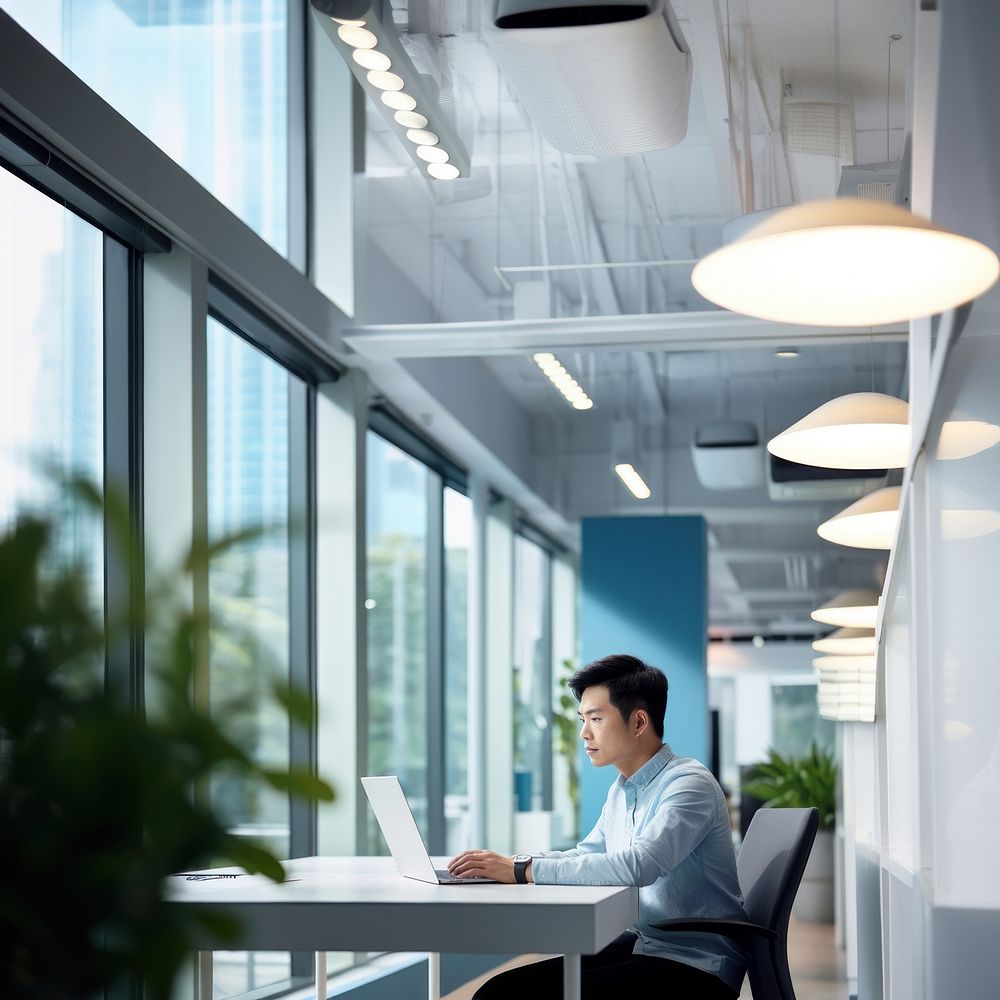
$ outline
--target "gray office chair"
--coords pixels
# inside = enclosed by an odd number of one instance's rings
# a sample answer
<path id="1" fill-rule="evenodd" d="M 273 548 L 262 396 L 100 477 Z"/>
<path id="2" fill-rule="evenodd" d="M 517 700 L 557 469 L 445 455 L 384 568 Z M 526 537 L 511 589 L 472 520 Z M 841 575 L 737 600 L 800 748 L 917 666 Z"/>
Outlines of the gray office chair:
<path id="1" fill-rule="evenodd" d="M 708 918 L 676 919 L 652 924 L 660 930 L 695 931 L 725 935 L 743 946 L 748 954 L 750 983 L 754 1000 L 796 1000 L 788 966 L 787 934 L 790 911 L 818 829 L 819 812 L 816 808 L 800 809 L 764 808 L 757 811 L 749 827 L 737 859 L 738 876 L 748 921 Z"/>

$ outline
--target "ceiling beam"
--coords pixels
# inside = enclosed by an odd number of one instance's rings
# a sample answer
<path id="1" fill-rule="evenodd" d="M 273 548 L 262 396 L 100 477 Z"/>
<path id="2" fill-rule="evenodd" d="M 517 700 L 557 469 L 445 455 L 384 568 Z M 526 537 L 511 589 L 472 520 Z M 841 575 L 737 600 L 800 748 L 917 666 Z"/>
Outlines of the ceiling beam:
<path id="1" fill-rule="evenodd" d="M 868 328 L 842 328 L 773 323 L 720 310 L 694 312 L 464 322 L 353 326 L 342 331 L 345 342 L 358 353 L 372 359 L 518 355 L 542 350 L 567 351 L 646 351 L 650 350 L 683 351 L 775 347 L 799 343 L 831 345 L 864 342 L 906 341 L 909 327 L 901 324 L 880 327 L 873 332 Z"/>

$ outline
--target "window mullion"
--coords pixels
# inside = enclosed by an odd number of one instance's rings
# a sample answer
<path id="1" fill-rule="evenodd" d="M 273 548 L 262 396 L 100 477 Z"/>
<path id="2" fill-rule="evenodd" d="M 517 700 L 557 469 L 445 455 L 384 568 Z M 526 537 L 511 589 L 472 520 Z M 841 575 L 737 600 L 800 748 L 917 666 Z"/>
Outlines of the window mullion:
<path id="1" fill-rule="evenodd" d="M 427 750 L 428 838 L 430 854 L 439 854 L 445 851 L 445 820 L 444 815 L 445 767 L 444 615 L 444 561 L 443 486 L 441 477 L 430 473 L 427 477 L 427 546 L 426 574 L 427 654 L 427 723 L 428 741 Z"/>

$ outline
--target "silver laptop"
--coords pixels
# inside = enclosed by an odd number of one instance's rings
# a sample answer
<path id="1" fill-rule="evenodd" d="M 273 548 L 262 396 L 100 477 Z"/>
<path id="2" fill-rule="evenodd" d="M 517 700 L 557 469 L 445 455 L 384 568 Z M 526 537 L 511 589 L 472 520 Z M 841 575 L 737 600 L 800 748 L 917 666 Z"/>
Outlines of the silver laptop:
<path id="1" fill-rule="evenodd" d="M 399 782 L 396 776 L 362 777 L 362 784 L 399 873 L 405 877 L 431 883 L 444 884 L 468 884 L 496 882 L 488 878 L 460 878 L 450 875 L 447 870 L 434 868 Z"/>

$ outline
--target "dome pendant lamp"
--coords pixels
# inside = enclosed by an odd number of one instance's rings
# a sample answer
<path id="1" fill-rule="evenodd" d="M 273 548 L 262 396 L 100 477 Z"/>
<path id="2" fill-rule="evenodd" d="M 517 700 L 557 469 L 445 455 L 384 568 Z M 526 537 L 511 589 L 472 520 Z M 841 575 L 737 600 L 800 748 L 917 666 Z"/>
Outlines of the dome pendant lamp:
<path id="1" fill-rule="evenodd" d="M 819 525 L 816 532 L 825 540 L 851 547 L 888 550 L 892 548 L 899 522 L 899 506 L 901 490 L 899 486 L 881 488 L 863 497 L 830 519 Z"/>
<path id="2" fill-rule="evenodd" d="M 856 198 L 837 198 L 806 203 L 779 210 L 739 238 L 701 259 L 692 272 L 692 285 L 705 299 L 735 312 L 775 322 L 838 327 L 881 325 L 932 315 L 972 300 L 991 287 L 1000 275 L 1000 261 L 990 247 L 945 229 L 898 206 Z"/>
<path id="3" fill-rule="evenodd" d="M 846 655 L 874 655 L 876 648 L 874 629 L 848 628 L 840 628 L 824 638 L 816 640 L 812 643 L 813 650 L 819 653 L 841 656 Z"/>
<path id="4" fill-rule="evenodd" d="M 768 442 L 767 450 L 777 457 L 802 464 L 827 468 L 856 470 L 902 468 L 906 466 L 910 454 L 911 439 L 908 404 L 896 397 L 874 392 L 859 392 L 835 398 L 823 404 Z"/>
<path id="5" fill-rule="evenodd" d="M 841 627 L 873 630 L 876 623 L 878 607 L 878 595 L 873 591 L 857 589 L 842 592 L 822 606 L 811 613 L 811 619 L 821 623 Z"/>

